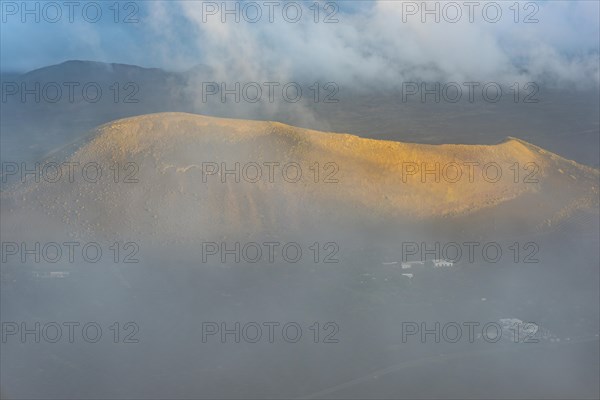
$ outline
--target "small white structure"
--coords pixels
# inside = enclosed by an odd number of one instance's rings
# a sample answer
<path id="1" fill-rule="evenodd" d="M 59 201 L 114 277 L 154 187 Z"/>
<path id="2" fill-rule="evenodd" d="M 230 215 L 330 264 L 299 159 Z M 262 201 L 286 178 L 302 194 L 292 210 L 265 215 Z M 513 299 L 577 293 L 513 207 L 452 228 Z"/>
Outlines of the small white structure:
<path id="1" fill-rule="evenodd" d="M 395 265 L 399 263 L 396 261 L 392 261 L 394 262 L 384 262 L 381 264 L 386 265 Z"/>
<path id="2" fill-rule="evenodd" d="M 499 320 L 502 330 L 502 334 L 504 335 L 512 341 L 516 343 L 526 343 L 531 340 L 535 340 L 534 337 L 538 331 L 540 327 L 536 324 L 531 322 L 527 323 L 519 319 L 515 318 L 503 318 Z"/>
<path id="3" fill-rule="evenodd" d="M 33 277 L 41 279 L 62 279 L 67 278 L 70 274 L 70 272 L 66 271 L 33 271 L 32 273 Z"/>
<path id="4" fill-rule="evenodd" d="M 412 279 L 414 275 L 415 274 L 409 273 L 403 273 L 402 276 L 409 277 L 407 278 Z"/>
<path id="5" fill-rule="evenodd" d="M 432 261 L 435 268 L 450 267 L 454 266 L 453 265 L 453 262 L 442 259 L 434 259 Z"/>
<path id="6" fill-rule="evenodd" d="M 410 263 L 401 263 L 401 268 L 404 269 L 410 269 L 412 267 Z"/>

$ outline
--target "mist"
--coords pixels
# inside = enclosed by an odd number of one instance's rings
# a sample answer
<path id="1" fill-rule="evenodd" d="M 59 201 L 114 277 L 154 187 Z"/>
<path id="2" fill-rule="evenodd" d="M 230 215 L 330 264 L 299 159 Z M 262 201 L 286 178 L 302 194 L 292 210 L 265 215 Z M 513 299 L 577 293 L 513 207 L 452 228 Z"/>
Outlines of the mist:
<path id="1" fill-rule="evenodd" d="M 55 24 L 48 1 L 36 3 L 41 15 L 24 15 L 19 2 L 2 2 L 0 144 L 1 396 L 6 399 L 97 398 L 191 399 L 202 398 L 598 398 L 600 366 L 599 142 L 600 134 L 599 4 L 591 1 L 485 2 L 471 10 L 465 3 L 421 2 L 285 2 L 271 6 L 244 2 L 154 1 L 101 3 L 97 21 L 77 7 L 70 22 L 66 4 Z"/>

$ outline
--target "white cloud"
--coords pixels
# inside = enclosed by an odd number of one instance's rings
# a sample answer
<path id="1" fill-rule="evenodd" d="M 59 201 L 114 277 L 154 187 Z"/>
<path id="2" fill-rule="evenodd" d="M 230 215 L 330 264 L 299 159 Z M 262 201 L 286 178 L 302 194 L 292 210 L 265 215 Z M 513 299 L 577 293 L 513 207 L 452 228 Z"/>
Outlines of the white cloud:
<path id="1" fill-rule="evenodd" d="M 359 12 L 340 13 L 336 16 L 341 22 L 332 24 L 313 23 L 311 10 L 305 9 L 305 16 L 297 24 L 288 23 L 276 13 L 274 23 L 249 23 L 242 21 L 222 23 L 218 15 L 203 17 L 200 1 L 171 4 L 166 9 L 162 3 L 151 2 L 164 14 L 171 12 L 190 23 L 190 32 L 177 43 L 168 35 L 169 43 L 163 42 L 174 56 L 179 52 L 188 52 L 190 63 L 199 61 L 192 56 L 202 55 L 202 62 L 213 66 L 224 79 L 248 80 L 252 81 L 286 79 L 323 79 L 337 82 L 341 85 L 370 85 L 393 86 L 407 80 L 466 81 L 493 81 L 504 83 L 533 81 L 561 85 L 598 85 L 598 19 L 598 4 L 587 2 L 542 2 L 534 17 L 540 21 L 532 24 L 516 23 L 509 3 L 502 3 L 503 15 L 498 23 L 486 22 L 480 13 L 474 12 L 475 23 L 470 23 L 464 13 L 460 21 L 454 24 L 443 21 L 422 23 L 419 15 L 403 17 L 402 2 L 391 1 L 363 2 Z M 533 9 L 520 9 L 519 20 L 523 19 Z M 163 15 L 162 21 L 174 20 Z M 186 57 L 170 57 L 179 61 Z M 582 37 L 582 30 L 588 34 Z"/>

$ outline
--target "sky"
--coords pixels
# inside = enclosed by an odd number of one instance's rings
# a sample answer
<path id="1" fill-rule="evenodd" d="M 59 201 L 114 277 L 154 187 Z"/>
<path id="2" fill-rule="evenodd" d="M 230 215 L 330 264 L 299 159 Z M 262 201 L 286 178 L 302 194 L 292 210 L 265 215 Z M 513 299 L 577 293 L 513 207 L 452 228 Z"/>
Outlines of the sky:
<path id="1" fill-rule="evenodd" d="M 599 86 L 599 1 L 476 2 L 472 9 L 465 1 L 427 3 L 407 1 L 258 1 L 254 2 L 192 1 L 121 1 L 116 8 L 113 1 L 77 2 L 56 1 L 28 2 L 1 0 L 0 70 L 22 72 L 74 59 L 121 63 L 183 71 L 199 64 L 210 65 L 222 76 L 251 80 L 302 79 L 325 79 L 350 83 L 386 86 L 409 79 L 459 81 L 493 80 L 508 84 L 515 81 L 541 81 L 560 86 Z"/>

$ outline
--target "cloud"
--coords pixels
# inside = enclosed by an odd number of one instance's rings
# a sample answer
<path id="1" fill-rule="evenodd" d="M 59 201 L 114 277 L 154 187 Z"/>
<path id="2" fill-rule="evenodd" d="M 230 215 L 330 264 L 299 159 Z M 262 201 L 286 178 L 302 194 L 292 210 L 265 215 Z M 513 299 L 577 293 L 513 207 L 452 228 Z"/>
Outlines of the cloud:
<path id="1" fill-rule="evenodd" d="M 176 59 L 179 50 L 202 55 L 202 62 L 214 67 L 220 76 L 241 78 L 253 81 L 284 78 L 313 80 L 320 79 L 331 80 L 346 85 L 377 85 L 387 88 L 408 80 L 460 81 L 493 81 L 508 85 L 516 81 L 535 81 L 551 85 L 574 86 L 598 85 L 598 20 L 590 16 L 598 14 L 598 4 L 587 2 L 539 2 L 539 8 L 527 8 L 527 3 L 520 3 L 519 15 L 506 3 L 501 3 L 502 17 L 495 23 L 476 10 L 472 13 L 473 22 L 469 21 L 467 9 L 458 2 L 463 16 L 455 23 L 448 22 L 454 15 L 441 13 L 443 3 L 439 2 L 440 22 L 435 24 L 434 15 L 408 13 L 407 2 L 378 1 L 355 3 L 352 10 L 340 9 L 336 14 L 339 23 L 314 23 L 312 5 L 304 3 L 302 20 L 292 24 L 275 11 L 272 24 L 264 16 L 258 23 L 234 22 L 232 15 L 225 15 L 227 23 L 222 22 L 221 13 L 210 14 L 197 2 L 173 3 L 167 10 L 160 2 L 154 6 L 184 21 L 191 30 L 181 43 L 167 43 Z M 538 19 L 538 23 L 522 23 L 526 17 Z M 427 7 L 436 7 L 431 2 Z M 321 19 L 326 12 L 321 10 Z"/>
<path id="2" fill-rule="evenodd" d="M 263 15 L 257 23 L 246 22 L 242 16 L 237 24 L 234 15 L 221 13 L 222 9 L 236 7 L 233 2 L 171 1 L 139 2 L 139 24 L 112 23 L 108 9 L 105 20 L 88 25 L 80 19 L 73 24 L 62 21 L 58 24 L 40 23 L 19 24 L 17 19 L 2 24 L 2 69 L 34 68 L 70 59 L 92 59 L 100 61 L 128 63 L 182 71 L 200 63 L 212 66 L 220 78 L 230 81 L 275 81 L 279 80 L 334 81 L 344 87 L 398 87 L 402 82 L 417 80 L 448 82 L 493 81 L 505 84 L 533 81 L 542 84 L 572 87 L 596 87 L 600 84 L 599 69 L 599 6 L 598 2 L 568 1 L 519 2 L 518 11 L 510 2 L 482 2 L 472 11 L 462 2 L 416 2 L 380 1 L 321 2 L 316 24 L 314 2 L 290 2 L 302 6 L 302 18 L 293 24 L 283 13 L 285 2 L 280 2 L 270 15 L 266 1 L 257 1 Z M 497 22 L 490 22 L 496 6 L 500 7 L 501 16 Z M 430 10 L 437 6 L 439 22 L 424 7 Z M 247 11 L 249 2 L 238 2 L 237 8 Z M 456 8 L 461 14 L 456 23 L 449 22 L 456 16 Z M 328 15 L 338 23 L 323 23 Z M 534 23 L 523 23 L 527 19 L 539 21 Z M 293 6 L 287 14 L 294 15 Z M 251 9 L 246 16 L 254 16 Z"/>

